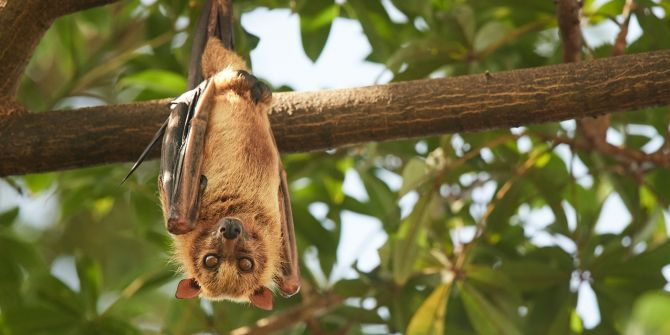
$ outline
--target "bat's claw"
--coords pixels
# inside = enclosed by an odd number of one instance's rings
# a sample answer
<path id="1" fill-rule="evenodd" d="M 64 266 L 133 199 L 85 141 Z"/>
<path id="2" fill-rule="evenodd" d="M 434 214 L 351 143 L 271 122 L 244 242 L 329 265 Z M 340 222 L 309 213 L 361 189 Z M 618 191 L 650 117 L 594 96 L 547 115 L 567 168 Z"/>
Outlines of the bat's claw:
<path id="1" fill-rule="evenodd" d="M 260 102 L 265 103 L 271 101 L 272 93 L 270 89 L 267 85 L 260 81 L 253 75 L 247 72 L 248 71 L 238 70 L 237 73 L 238 76 L 241 80 L 241 88 L 249 91 L 251 98 L 256 105 Z M 237 92 L 242 95 L 241 92 Z"/>

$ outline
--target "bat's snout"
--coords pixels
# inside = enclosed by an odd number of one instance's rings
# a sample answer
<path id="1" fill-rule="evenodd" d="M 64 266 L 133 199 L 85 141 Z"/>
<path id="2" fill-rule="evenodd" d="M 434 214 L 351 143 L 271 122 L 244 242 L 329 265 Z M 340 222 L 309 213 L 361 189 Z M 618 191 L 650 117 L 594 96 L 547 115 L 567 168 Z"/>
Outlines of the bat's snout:
<path id="1" fill-rule="evenodd" d="M 219 228 L 219 233 L 223 235 L 226 240 L 234 240 L 239 237 L 243 230 L 241 222 L 237 219 L 233 218 L 225 218 L 220 221 Z"/>

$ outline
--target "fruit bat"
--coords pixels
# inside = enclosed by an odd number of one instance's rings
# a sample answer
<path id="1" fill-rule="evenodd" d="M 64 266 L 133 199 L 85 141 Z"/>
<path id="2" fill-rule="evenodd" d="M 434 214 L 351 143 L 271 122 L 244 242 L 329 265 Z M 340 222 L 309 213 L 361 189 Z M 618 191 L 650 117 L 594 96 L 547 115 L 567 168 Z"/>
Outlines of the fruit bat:
<path id="1" fill-rule="evenodd" d="M 287 180 L 270 126 L 267 112 L 271 101 L 271 90 L 247 71 L 244 61 L 231 50 L 230 7 L 222 5 L 219 0 L 207 0 L 201 15 L 194 41 L 189 79 L 191 88 L 198 82 L 201 67 L 204 82 L 173 101 L 170 116 L 131 170 L 135 169 L 162 136 L 162 145 L 158 188 L 167 228 L 174 238 L 175 257 L 186 277 L 178 283 L 176 298 L 192 298 L 198 296 L 214 300 L 248 301 L 260 309 L 272 309 L 272 290 L 276 288 L 283 296 L 288 297 L 298 292 L 300 285 L 298 260 Z"/>

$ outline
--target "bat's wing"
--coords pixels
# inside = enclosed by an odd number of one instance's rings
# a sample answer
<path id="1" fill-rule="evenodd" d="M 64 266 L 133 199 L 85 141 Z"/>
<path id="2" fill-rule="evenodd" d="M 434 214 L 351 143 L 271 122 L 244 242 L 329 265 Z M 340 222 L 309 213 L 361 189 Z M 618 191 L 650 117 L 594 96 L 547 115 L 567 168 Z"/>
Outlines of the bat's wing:
<path id="1" fill-rule="evenodd" d="M 192 230 L 197 220 L 200 197 L 206 186 L 207 179 L 200 174 L 203 147 L 209 112 L 209 102 L 214 91 L 214 84 L 207 80 L 194 89 L 185 93 L 171 103 L 172 109 L 169 117 L 156 133 L 150 143 L 145 149 L 122 182 L 126 181 L 129 177 L 143 161 L 162 137 L 160 172 L 159 180 L 161 199 L 167 211 L 167 227 L 171 234 L 182 234 Z"/>
<path id="2" fill-rule="evenodd" d="M 202 152 L 207 123 L 210 97 L 214 90 L 214 85 L 208 81 L 194 87 L 202 81 L 201 64 L 202 54 L 208 39 L 213 36 L 219 38 L 227 48 L 233 48 L 232 29 L 230 16 L 232 12 L 229 1 L 225 7 L 217 0 L 206 0 L 199 18 L 192 46 L 188 80 L 189 91 L 173 101 L 170 116 L 156 134 L 124 180 L 125 181 L 141 163 L 162 136 L 160 179 L 159 183 L 162 202 L 167 211 L 167 227 L 171 234 L 183 234 L 193 230 L 198 214 L 200 197 L 206 186 L 207 179 L 200 174 L 202 159 Z"/>
<path id="3" fill-rule="evenodd" d="M 168 124 L 168 120 L 166 120 L 158 131 L 157 131 L 147 147 L 144 150 L 131 168 L 129 172 L 121 182 L 122 185 L 133 173 L 141 164 L 159 141 L 164 134 L 166 128 Z"/>
<path id="4" fill-rule="evenodd" d="M 230 16 L 232 12 L 229 1 L 225 7 L 217 0 L 206 0 L 196 26 L 196 31 L 194 35 L 189 66 L 188 83 L 188 88 L 193 89 L 203 81 L 201 61 L 203 52 L 209 36 L 219 37 L 225 47 L 231 50 L 233 49 L 233 36 Z M 164 135 L 169 124 L 172 124 L 172 135 L 176 132 L 181 134 L 188 129 L 188 123 L 193 114 L 193 109 L 199 97 L 191 92 L 187 92 L 172 103 L 173 110 L 169 117 L 156 133 L 151 141 L 137 160 L 121 183 L 122 185 L 141 164 L 147 156 Z M 168 157 L 177 157 L 173 154 L 174 150 L 180 148 L 186 137 L 174 136 L 171 138 L 177 141 L 173 146 L 171 153 Z M 161 165 L 166 162 L 162 158 Z"/>
<path id="5" fill-rule="evenodd" d="M 297 293 L 300 288 L 300 272 L 297 245 L 294 229 L 294 225 L 286 174 L 280 162 L 279 172 L 280 178 L 280 186 L 278 191 L 278 195 L 282 233 L 282 258 L 283 262 L 280 277 L 277 282 L 281 293 L 284 297 L 289 297 Z"/>
<path id="6" fill-rule="evenodd" d="M 161 157 L 161 175 L 162 201 L 167 211 L 167 228 L 171 234 L 185 234 L 195 227 L 199 210 L 201 196 L 206 186 L 207 180 L 201 173 L 203 150 L 211 99 L 215 91 L 215 85 L 208 79 L 194 89 L 186 93 L 175 101 L 176 106 L 171 113 L 165 132 Z M 209 38 L 215 37 L 221 40 L 225 47 L 232 49 L 232 29 L 230 16 L 232 12 L 230 1 L 224 6 L 219 0 L 206 0 L 198 21 L 191 52 L 188 83 L 190 89 L 202 80 L 201 64 L 203 51 Z"/>
<path id="7" fill-rule="evenodd" d="M 197 220 L 200 198 L 205 189 L 207 180 L 201 173 L 201 169 L 204 143 L 212 97 L 215 92 L 215 85 L 208 80 L 193 90 L 187 92 L 174 102 L 175 106 L 170 115 L 163 139 L 161 158 L 160 184 L 162 201 L 167 211 L 167 228 L 171 234 L 183 234 L 192 230 Z"/>

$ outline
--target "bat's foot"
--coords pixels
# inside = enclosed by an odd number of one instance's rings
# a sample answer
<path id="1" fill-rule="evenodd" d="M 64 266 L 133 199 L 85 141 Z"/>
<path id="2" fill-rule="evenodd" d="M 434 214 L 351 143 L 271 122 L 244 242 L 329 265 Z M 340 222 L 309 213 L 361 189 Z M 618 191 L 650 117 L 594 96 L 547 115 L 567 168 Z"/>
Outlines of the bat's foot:
<path id="1" fill-rule="evenodd" d="M 232 72 L 222 72 L 215 76 L 214 80 L 217 85 L 217 90 L 231 90 L 242 97 L 249 99 L 255 104 L 263 103 L 265 104 L 271 102 L 272 93 L 268 86 L 246 71 L 240 70 Z"/>
<path id="2" fill-rule="evenodd" d="M 259 80 L 253 75 L 243 70 L 233 71 L 231 78 L 230 73 L 222 72 L 213 78 L 219 92 L 226 90 L 233 90 L 236 94 L 249 99 L 255 104 L 264 103 L 270 103 L 272 96 L 272 92 L 268 86 Z M 170 103 L 172 108 L 178 104 L 182 103 L 190 106 L 196 101 L 205 89 L 207 81 L 203 81 L 200 85 L 193 89 L 184 93 Z"/>
<path id="3" fill-rule="evenodd" d="M 236 71 L 239 79 L 240 77 L 242 85 L 241 85 L 244 89 L 249 91 L 250 96 L 254 103 L 258 104 L 259 102 L 266 103 L 270 101 L 272 96 L 272 92 L 267 85 L 260 81 L 253 75 L 243 70 Z"/>

